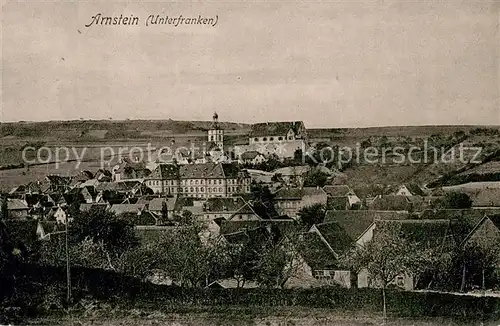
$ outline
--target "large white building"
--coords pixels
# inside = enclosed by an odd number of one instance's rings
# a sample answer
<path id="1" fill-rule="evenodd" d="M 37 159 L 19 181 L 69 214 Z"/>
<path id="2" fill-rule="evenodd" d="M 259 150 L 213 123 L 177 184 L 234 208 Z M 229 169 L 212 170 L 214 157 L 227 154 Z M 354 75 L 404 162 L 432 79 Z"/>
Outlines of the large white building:
<path id="1" fill-rule="evenodd" d="M 294 121 L 290 122 L 274 122 L 258 123 L 253 125 L 248 139 L 248 144 L 240 145 L 235 145 L 235 154 L 238 156 L 250 151 L 256 151 L 266 156 L 274 154 L 280 158 L 292 158 L 297 150 L 307 151 L 308 146 L 308 142 L 306 129 L 302 121 Z"/>
<path id="2" fill-rule="evenodd" d="M 204 164 L 188 164 L 184 165 L 168 164 L 160 164 L 145 180 L 145 184 L 156 193 L 167 195 L 178 195 L 188 197 L 204 198 L 223 197 L 227 197 L 236 194 L 241 194 L 250 193 L 251 180 L 250 175 L 236 164 L 210 163 Z"/>

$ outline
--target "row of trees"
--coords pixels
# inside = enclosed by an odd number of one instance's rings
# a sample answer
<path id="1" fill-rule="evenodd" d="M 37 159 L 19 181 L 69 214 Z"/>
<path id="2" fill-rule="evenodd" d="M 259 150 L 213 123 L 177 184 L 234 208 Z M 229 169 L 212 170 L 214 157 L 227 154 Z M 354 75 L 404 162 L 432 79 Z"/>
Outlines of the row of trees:
<path id="1" fill-rule="evenodd" d="M 134 231 L 132 217 L 118 216 L 99 207 L 90 211 L 78 213 L 69 229 L 69 253 L 71 265 L 112 270 L 127 275 L 144 278 L 160 270 L 177 284 L 184 287 L 193 287 L 206 286 L 216 280 L 229 278 L 236 280 L 238 287 L 242 287 L 247 281 L 253 281 L 265 287 L 282 287 L 291 276 L 296 265 L 296 251 L 289 250 L 283 245 L 285 237 L 278 228 L 267 229 L 261 228 L 253 230 L 251 234 L 241 234 L 241 238 L 233 242 L 221 241 L 215 238 L 205 237 L 206 231 L 203 226 L 189 218 L 188 214 L 178 217 L 184 221 L 179 227 L 145 236 L 140 240 Z M 64 236 L 54 235 L 47 241 L 43 241 L 40 253 L 40 264 L 65 266 L 66 262 Z M 296 237 L 290 235 L 291 240 Z"/>

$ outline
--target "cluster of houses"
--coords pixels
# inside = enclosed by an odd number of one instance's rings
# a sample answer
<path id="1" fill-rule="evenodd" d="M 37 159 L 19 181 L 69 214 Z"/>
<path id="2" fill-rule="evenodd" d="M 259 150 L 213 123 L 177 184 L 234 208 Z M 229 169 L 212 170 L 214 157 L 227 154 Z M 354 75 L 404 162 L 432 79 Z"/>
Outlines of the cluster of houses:
<path id="1" fill-rule="evenodd" d="M 84 171 L 73 177 L 49 175 L 42 180 L 13 188 L 3 199 L 8 220 L 37 220 L 36 233 L 39 238 L 47 238 L 54 223 L 64 224 L 72 221 L 67 208 L 76 203 L 81 211 L 87 211 L 95 207 L 102 207 L 118 215 L 125 214 L 136 217 L 136 230 L 143 236 L 157 232 L 165 232 L 177 226 L 172 222 L 187 211 L 193 218 L 206 224 L 208 233 L 204 235 L 234 244 L 255 236 L 270 237 L 288 230 L 300 230 L 294 234 L 304 245 L 294 247 L 295 239 L 283 237 L 283 243 L 296 250 L 298 267 L 288 283 L 289 287 L 307 287 L 337 284 L 346 287 L 364 287 L 377 286 L 368 273 L 353 274 L 340 266 L 339 259 L 350 247 L 363 245 L 372 240 L 375 229 L 386 222 L 399 223 L 406 233 L 420 242 L 430 245 L 454 244 L 463 245 L 486 233 L 500 239 L 500 194 L 490 189 L 492 194 L 478 193 L 473 199 L 473 207 L 466 209 L 436 209 L 434 204 L 443 198 L 443 193 L 433 192 L 413 184 L 397 185 L 390 193 L 367 196 L 358 195 L 347 183 L 338 183 L 335 172 L 324 167 L 298 166 L 286 167 L 270 172 L 243 168 L 242 163 L 260 164 L 276 149 L 280 158 L 293 157 L 295 151 L 307 145 L 307 136 L 303 122 L 285 122 L 254 124 L 247 143 L 235 147 L 240 154 L 239 161 L 216 160 L 224 155 L 224 133 L 218 122 L 218 115 L 214 113 L 214 121 L 208 133 L 210 151 L 198 159 L 188 160 L 172 158 L 172 162 L 137 162 L 124 159 L 111 170 L 100 169 L 95 172 Z M 253 184 L 265 185 L 271 190 L 276 216 L 261 216 L 256 211 L 251 189 Z M 300 210 L 315 205 L 324 205 L 326 214 L 306 232 L 300 229 Z M 327 186 L 303 186 L 306 175 L 317 169 L 328 176 Z M 412 290 L 416 285 L 412 276 L 402 275 L 393 282 L 400 287 Z M 235 285 L 225 279 L 213 285 L 226 287 Z"/>

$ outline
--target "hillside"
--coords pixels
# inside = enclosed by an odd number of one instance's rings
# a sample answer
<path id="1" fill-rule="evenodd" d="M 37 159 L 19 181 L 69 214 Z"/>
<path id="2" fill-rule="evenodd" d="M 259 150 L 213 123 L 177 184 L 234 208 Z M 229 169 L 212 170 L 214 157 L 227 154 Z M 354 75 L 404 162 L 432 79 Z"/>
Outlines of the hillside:
<path id="1" fill-rule="evenodd" d="M 33 122 L 0 123 L 0 138 L 7 139 L 14 139 L 37 138 L 43 140 L 51 140 L 55 139 L 68 140 L 130 139 L 134 139 L 162 137 L 166 137 L 178 134 L 203 133 L 210 128 L 211 121 L 177 121 L 169 119 L 170 120 L 123 120 L 119 121 L 111 120 L 83 120 L 61 121 Z M 248 130 L 249 126 L 245 124 L 225 122 L 221 122 L 221 127 L 228 131 L 229 133 Z"/>
<path id="2" fill-rule="evenodd" d="M 367 164 L 363 162 L 346 166 L 344 172 L 348 179 L 348 183 L 355 188 L 365 187 L 368 183 L 374 185 L 386 185 L 413 182 L 435 186 L 453 185 L 473 181 L 493 181 L 500 180 L 499 166 L 500 156 L 500 126 L 485 127 L 471 126 L 399 126 L 391 127 L 307 129 L 311 143 L 324 143 L 330 146 L 348 146 L 353 149 L 362 144 L 379 148 L 389 148 L 402 147 L 407 149 L 411 146 L 423 147 L 424 142 L 450 152 L 447 156 L 458 158 L 460 146 L 483 147 L 479 164 L 469 164 L 456 160 L 452 162 L 439 162 L 392 164 L 390 156 L 387 163 L 377 164 Z M 170 145 L 173 141 L 178 146 L 206 140 L 206 133 L 212 121 L 178 121 L 170 120 L 87 120 L 0 123 L 0 167 L 9 168 L 22 167 L 22 151 L 25 146 L 32 146 L 36 148 L 43 146 L 54 148 L 60 145 L 82 147 L 89 147 L 86 158 L 88 163 L 96 165 L 95 159 L 99 156 L 99 148 L 103 146 L 145 146 L 148 142 L 158 147 Z M 252 125 L 242 123 L 220 122 L 225 132 L 225 144 L 230 145 L 236 141 L 245 140 Z M 42 173 L 36 170 L 28 171 L 21 169 L 15 173 L 34 174 Z M 422 150 L 414 153 L 420 157 L 425 154 Z"/>

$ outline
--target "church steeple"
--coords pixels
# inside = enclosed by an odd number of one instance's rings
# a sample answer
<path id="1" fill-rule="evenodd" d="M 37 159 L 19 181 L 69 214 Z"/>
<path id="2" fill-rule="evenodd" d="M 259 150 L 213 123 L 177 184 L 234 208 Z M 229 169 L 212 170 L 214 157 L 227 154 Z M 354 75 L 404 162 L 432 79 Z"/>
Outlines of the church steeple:
<path id="1" fill-rule="evenodd" d="M 223 149 L 223 139 L 224 133 L 219 123 L 218 116 L 217 112 L 214 112 L 213 116 L 213 120 L 209 131 L 208 132 L 208 141 L 211 142 L 215 143 L 222 151 Z"/>
<path id="2" fill-rule="evenodd" d="M 220 128 L 218 119 L 218 115 L 217 112 L 214 112 L 213 117 L 213 119 L 211 127 L 213 129 L 218 129 Z"/>

